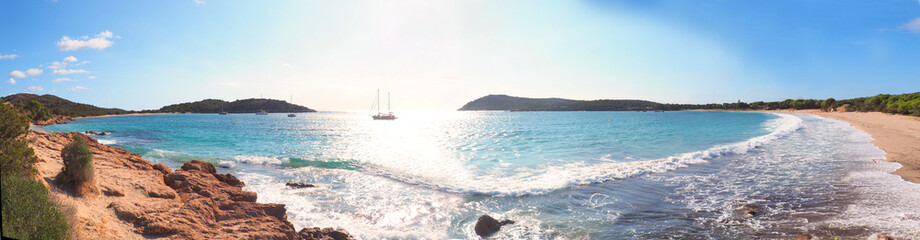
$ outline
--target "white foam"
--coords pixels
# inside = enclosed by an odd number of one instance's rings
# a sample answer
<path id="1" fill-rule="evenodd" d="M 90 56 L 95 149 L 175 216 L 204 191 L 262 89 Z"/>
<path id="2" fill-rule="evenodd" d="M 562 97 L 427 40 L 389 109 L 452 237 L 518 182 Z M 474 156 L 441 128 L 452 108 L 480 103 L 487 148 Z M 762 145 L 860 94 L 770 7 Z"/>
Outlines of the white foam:
<path id="1" fill-rule="evenodd" d="M 111 145 L 118 144 L 118 141 L 113 139 L 96 139 L 98 143 L 105 145 Z"/>
<path id="2" fill-rule="evenodd" d="M 673 170 L 693 164 L 700 164 L 705 163 L 714 158 L 730 154 L 743 154 L 755 148 L 791 133 L 802 127 L 802 119 L 794 115 L 788 114 L 772 113 L 779 117 L 763 123 L 765 127 L 773 131 L 766 135 L 755 137 L 743 142 L 718 146 L 708 149 L 655 160 L 628 162 L 605 162 L 592 164 L 578 163 L 544 167 L 509 176 L 499 173 L 484 175 L 477 175 L 467 171 L 457 170 L 462 168 L 453 168 L 455 172 L 435 177 L 402 176 L 398 174 L 381 173 L 407 182 L 430 186 L 448 191 L 501 196 L 514 196 L 532 194 L 542 194 L 556 189 L 572 186 L 625 178 L 652 173 L 659 173 Z"/>
<path id="3" fill-rule="evenodd" d="M 292 189 L 285 186 L 285 181 L 269 175 L 251 172 L 243 172 L 235 173 L 246 183 L 245 190 L 254 191 L 259 194 L 258 202 L 282 203 L 286 205 L 288 219 L 297 229 L 305 227 L 324 227 L 343 228 L 359 239 L 447 239 L 446 231 L 456 211 L 468 208 L 460 196 L 423 188 L 399 182 L 394 180 L 347 170 L 316 168 L 285 168 L 277 170 L 283 171 L 285 176 L 301 181 L 317 184 L 315 188 Z"/>
<path id="4" fill-rule="evenodd" d="M 244 155 L 234 156 L 234 161 L 244 163 L 255 165 L 283 165 L 288 163 L 289 159 L 285 158 L 275 157 L 264 156 Z"/>

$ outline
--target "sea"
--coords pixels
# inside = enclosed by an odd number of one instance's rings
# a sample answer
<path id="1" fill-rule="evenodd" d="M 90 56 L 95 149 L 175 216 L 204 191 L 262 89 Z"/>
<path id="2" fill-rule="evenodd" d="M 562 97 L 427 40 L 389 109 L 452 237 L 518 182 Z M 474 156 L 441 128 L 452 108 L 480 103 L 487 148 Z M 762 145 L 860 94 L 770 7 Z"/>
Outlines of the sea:
<path id="1" fill-rule="evenodd" d="M 499 112 L 405 111 L 394 121 L 374 121 L 366 112 L 333 112 L 299 113 L 295 118 L 279 112 L 263 116 L 251 114 L 193 114 L 126 116 L 79 119 L 71 123 L 39 128 L 51 132 L 105 131 L 111 135 L 94 136 L 100 143 L 123 148 L 142 155 L 146 160 L 176 169 L 193 158 L 216 164 L 220 173 L 231 173 L 245 182 L 244 190 L 258 192 L 258 202 L 286 204 L 288 220 L 296 227 L 338 227 L 361 239 L 478 239 L 473 227 L 481 214 L 514 221 L 489 238 L 500 239 L 787 239 L 806 234 L 824 238 L 861 239 L 880 233 L 920 239 L 920 184 L 912 184 L 891 173 L 901 165 L 884 161 L 885 153 L 871 143 L 871 136 L 842 121 L 812 115 L 781 113 L 681 111 L 670 112 Z M 315 184 L 314 188 L 290 188 L 288 182 Z"/>

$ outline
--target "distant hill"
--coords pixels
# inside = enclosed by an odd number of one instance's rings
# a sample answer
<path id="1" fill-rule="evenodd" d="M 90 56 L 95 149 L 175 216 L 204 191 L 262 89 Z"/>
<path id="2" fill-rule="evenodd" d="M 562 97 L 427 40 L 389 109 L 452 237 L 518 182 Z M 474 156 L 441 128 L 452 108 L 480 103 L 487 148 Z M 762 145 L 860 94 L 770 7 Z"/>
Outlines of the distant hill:
<path id="1" fill-rule="evenodd" d="M 557 98 L 530 98 L 516 97 L 505 95 L 488 95 L 467 103 L 458 110 L 463 111 L 478 111 L 487 110 L 510 111 L 618 111 L 641 110 L 653 110 L 662 108 L 662 104 L 654 102 L 642 100 L 573 100 Z"/>
<path id="2" fill-rule="evenodd" d="M 92 116 L 130 113 L 130 111 L 116 108 L 102 108 L 87 104 L 77 103 L 49 94 L 43 95 L 38 95 L 26 93 L 20 93 L 2 97 L 2 100 L 12 103 L 19 109 L 26 108 L 32 100 L 38 101 L 43 109 L 50 110 L 50 113 L 54 115 L 75 117 L 88 116 Z"/>
<path id="3" fill-rule="evenodd" d="M 317 112 L 307 107 L 289 103 L 285 101 L 269 99 L 245 99 L 229 102 L 222 100 L 210 99 L 200 101 L 169 105 L 161 108 L 156 112 L 181 112 L 204 113 L 217 113 L 222 110 L 231 113 L 255 113 L 264 110 L 268 112 Z"/>

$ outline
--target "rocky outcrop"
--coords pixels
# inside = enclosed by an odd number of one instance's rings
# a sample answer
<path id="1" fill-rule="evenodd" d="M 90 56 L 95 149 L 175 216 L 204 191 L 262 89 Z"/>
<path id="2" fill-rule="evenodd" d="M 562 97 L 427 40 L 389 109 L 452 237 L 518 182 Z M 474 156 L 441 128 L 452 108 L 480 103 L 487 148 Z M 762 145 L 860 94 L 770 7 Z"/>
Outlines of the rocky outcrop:
<path id="1" fill-rule="evenodd" d="M 195 160 L 183 165 L 181 170 L 172 171 L 164 165 L 150 163 L 139 156 L 122 149 L 100 144 L 91 138 L 84 136 L 93 154 L 93 163 L 97 183 L 103 194 L 91 197 L 78 198 L 55 191 L 51 193 L 53 198 L 63 199 L 60 204 L 68 204 L 67 208 L 75 208 L 72 224 L 74 239 L 142 239 L 164 237 L 171 239 L 350 239 L 347 232 L 326 228 L 305 228 L 299 232 L 287 221 L 285 204 L 256 203 L 257 193 L 242 190 L 244 183 L 232 175 L 217 173 L 213 164 Z M 40 161 L 36 166 L 40 177 L 47 183 L 53 183 L 62 166 L 60 152 L 75 133 L 50 133 L 32 130 L 28 137 Z"/>
<path id="2" fill-rule="evenodd" d="M 73 118 L 66 116 L 55 116 L 50 119 L 42 121 L 37 121 L 34 123 L 35 125 L 44 126 L 58 124 L 64 124 L 68 122 L 66 121 L 73 121 Z"/>
<path id="3" fill-rule="evenodd" d="M 502 226 L 515 223 L 511 220 L 504 220 L 500 222 L 488 215 L 483 215 L 479 217 L 479 218 L 474 228 L 476 234 L 482 237 L 486 237 L 494 233 L 499 231 Z"/>

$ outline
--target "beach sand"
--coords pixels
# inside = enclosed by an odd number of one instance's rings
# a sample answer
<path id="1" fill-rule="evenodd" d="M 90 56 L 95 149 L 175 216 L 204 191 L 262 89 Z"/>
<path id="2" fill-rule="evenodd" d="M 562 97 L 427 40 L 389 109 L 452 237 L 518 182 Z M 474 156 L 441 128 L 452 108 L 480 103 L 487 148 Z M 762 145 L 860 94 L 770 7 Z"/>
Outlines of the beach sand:
<path id="1" fill-rule="evenodd" d="M 91 116 L 77 117 L 73 119 L 95 118 L 110 117 L 127 116 L 131 116 L 152 115 L 159 115 L 180 114 L 185 114 L 187 113 L 175 112 L 172 112 L 168 113 L 140 113 L 120 114 L 113 114 L 105 115 Z"/>
<path id="2" fill-rule="evenodd" d="M 897 115 L 875 112 L 824 112 L 813 110 L 803 110 L 795 112 L 807 113 L 841 120 L 849 123 L 855 127 L 870 134 L 875 139 L 872 143 L 887 153 L 886 158 L 887 161 L 900 163 L 903 167 L 892 173 L 900 176 L 906 180 L 915 183 L 920 183 L 920 117 Z"/>

